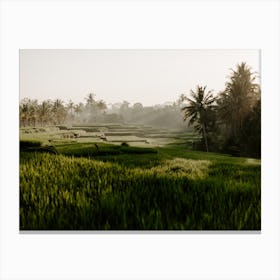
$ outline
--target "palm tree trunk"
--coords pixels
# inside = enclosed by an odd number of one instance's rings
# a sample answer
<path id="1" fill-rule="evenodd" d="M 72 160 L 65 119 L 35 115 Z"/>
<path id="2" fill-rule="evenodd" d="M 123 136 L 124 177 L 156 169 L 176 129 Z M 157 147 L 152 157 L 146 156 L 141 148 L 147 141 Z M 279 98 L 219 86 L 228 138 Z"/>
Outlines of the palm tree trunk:
<path id="1" fill-rule="evenodd" d="M 205 143 L 207 153 L 208 151 L 209 153 L 208 143 L 206 131 L 205 125 L 203 122 L 202 126 L 203 132 L 203 136 Z"/>

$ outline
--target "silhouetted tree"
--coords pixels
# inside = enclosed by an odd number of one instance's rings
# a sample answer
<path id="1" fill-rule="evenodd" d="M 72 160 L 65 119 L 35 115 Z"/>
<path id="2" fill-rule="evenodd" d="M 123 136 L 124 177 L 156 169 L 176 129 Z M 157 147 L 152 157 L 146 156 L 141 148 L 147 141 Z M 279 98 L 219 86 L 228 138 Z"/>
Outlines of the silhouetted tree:
<path id="1" fill-rule="evenodd" d="M 252 112 L 260 96 L 260 91 L 259 87 L 255 82 L 256 77 L 249 67 L 244 63 L 237 65 L 237 70 L 232 70 L 232 74 L 226 84 L 226 89 L 221 93 L 217 102 L 218 106 L 218 115 L 221 122 L 224 126 L 225 140 L 225 146 L 229 146 L 237 152 L 241 150 L 241 143 L 242 139 L 246 133 L 246 121 L 248 121 L 249 116 Z"/>
<path id="2" fill-rule="evenodd" d="M 205 143 L 206 151 L 209 152 L 208 140 L 207 129 L 207 125 L 209 121 L 210 111 L 212 110 L 212 106 L 215 101 L 211 91 L 206 92 L 206 87 L 197 86 L 196 91 L 191 90 L 191 98 L 185 97 L 184 99 L 188 102 L 187 105 L 182 108 L 182 110 L 184 113 L 184 121 L 189 120 L 188 126 L 193 126 L 200 133 L 201 133 Z"/>

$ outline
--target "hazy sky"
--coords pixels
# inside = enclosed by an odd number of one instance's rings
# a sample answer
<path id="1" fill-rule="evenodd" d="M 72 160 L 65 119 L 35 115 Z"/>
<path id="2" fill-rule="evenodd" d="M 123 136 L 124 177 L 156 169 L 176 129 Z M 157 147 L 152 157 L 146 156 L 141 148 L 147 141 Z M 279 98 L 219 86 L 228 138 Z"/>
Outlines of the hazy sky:
<path id="1" fill-rule="evenodd" d="M 102 99 L 109 103 L 121 102 L 125 100 L 131 103 L 140 102 L 144 105 L 150 105 L 163 103 L 167 101 L 175 101 L 181 93 L 187 94 L 199 84 L 217 92 L 223 90 L 227 78 L 230 74 L 230 68 L 235 68 L 237 63 L 245 62 L 255 71 L 260 72 L 259 50 L 20 50 L 20 98 L 27 97 L 41 101 L 47 99 L 61 99 L 65 101 L 84 102 L 87 94 L 95 92 L 97 100 Z"/>

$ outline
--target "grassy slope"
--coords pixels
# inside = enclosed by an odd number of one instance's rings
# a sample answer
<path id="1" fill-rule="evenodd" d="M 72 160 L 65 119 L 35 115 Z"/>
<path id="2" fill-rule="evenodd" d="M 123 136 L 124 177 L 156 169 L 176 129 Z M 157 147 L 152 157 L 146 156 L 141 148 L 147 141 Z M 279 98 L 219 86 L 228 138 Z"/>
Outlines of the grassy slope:
<path id="1" fill-rule="evenodd" d="M 161 148 L 147 150 L 133 147 L 120 147 L 112 145 L 98 144 L 99 152 L 92 143 L 88 144 L 57 144 L 56 148 L 61 155 L 21 153 L 20 192 L 21 210 L 20 208 L 21 229 L 191 229 L 195 230 L 204 229 L 260 229 L 260 197 L 261 193 L 260 182 L 260 161 L 217 154 L 189 151 L 180 146 L 171 145 Z M 75 158 L 78 156 L 85 156 L 88 158 Z"/>

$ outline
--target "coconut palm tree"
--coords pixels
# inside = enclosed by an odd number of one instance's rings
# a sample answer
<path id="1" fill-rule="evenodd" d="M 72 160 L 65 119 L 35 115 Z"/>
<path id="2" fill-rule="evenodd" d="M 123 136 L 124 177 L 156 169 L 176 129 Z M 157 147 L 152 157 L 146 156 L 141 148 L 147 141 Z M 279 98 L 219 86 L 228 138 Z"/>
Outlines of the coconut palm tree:
<path id="1" fill-rule="evenodd" d="M 83 112 L 84 108 L 84 104 L 80 102 L 80 103 L 75 105 L 74 107 L 74 111 L 77 117 L 79 117 L 82 112 Z"/>
<path id="2" fill-rule="evenodd" d="M 95 96 L 97 96 L 93 93 L 89 93 L 87 97 L 84 99 L 86 99 L 86 103 L 85 107 L 87 114 L 87 122 L 96 121 L 97 111 L 97 101 L 95 100 Z"/>
<path id="3" fill-rule="evenodd" d="M 73 101 L 70 99 L 66 105 L 67 110 L 69 114 L 69 117 L 70 121 L 73 121 L 74 116 L 73 112 L 75 107 L 74 105 L 75 105 Z"/>
<path id="4" fill-rule="evenodd" d="M 220 95 L 218 102 L 218 111 L 220 119 L 224 122 L 228 132 L 228 135 L 237 141 L 244 126 L 244 122 L 248 115 L 253 109 L 256 103 L 259 98 L 259 86 L 255 82 L 256 76 L 251 72 L 251 68 L 246 65 L 246 63 L 242 63 L 238 65 L 236 70 L 232 70 L 232 74 L 226 84 L 226 89 Z"/>
<path id="5" fill-rule="evenodd" d="M 184 113 L 184 121 L 189 120 L 188 126 L 193 126 L 200 133 L 201 133 L 205 143 L 206 150 L 208 153 L 209 149 L 207 135 L 207 124 L 209 120 L 210 112 L 213 108 L 213 104 L 215 101 L 215 96 L 214 98 L 211 90 L 206 93 L 206 86 L 202 87 L 203 86 L 197 86 L 196 91 L 191 90 L 191 98 L 186 97 L 182 99 L 187 100 L 188 104 L 181 109 Z"/>
<path id="6" fill-rule="evenodd" d="M 43 101 L 42 103 L 38 105 L 38 117 L 42 127 L 44 125 L 51 120 L 51 107 L 52 105 L 50 100 L 46 100 L 48 101 Z"/>
<path id="7" fill-rule="evenodd" d="M 54 102 L 52 107 L 52 111 L 54 119 L 55 124 L 60 124 L 64 122 L 66 117 L 66 110 L 63 104 L 63 101 L 59 99 L 56 99 Z"/>
<path id="8" fill-rule="evenodd" d="M 30 116 L 30 102 L 31 100 L 27 98 L 23 98 L 25 99 L 21 100 L 19 109 L 20 121 L 20 126 L 26 126 L 28 123 Z"/>
<path id="9" fill-rule="evenodd" d="M 71 116 L 73 114 L 74 104 L 74 102 L 70 99 L 67 104 L 67 106 L 66 104 L 68 111 L 69 109 Z"/>
<path id="10" fill-rule="evenodd" d="M 89 113 L 93 113 L 93 112 L 95 109 L 96 105 L 95 94 L 93 93 L 89 93 L 87 97 L 85 98 L 86 100 L 86 109 L 87 109 Z"/>

